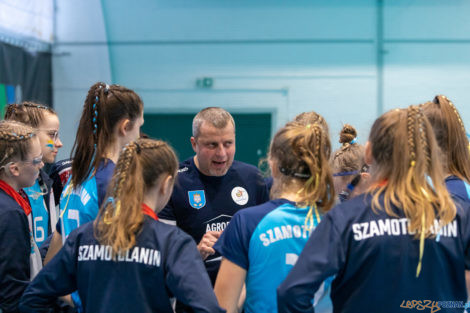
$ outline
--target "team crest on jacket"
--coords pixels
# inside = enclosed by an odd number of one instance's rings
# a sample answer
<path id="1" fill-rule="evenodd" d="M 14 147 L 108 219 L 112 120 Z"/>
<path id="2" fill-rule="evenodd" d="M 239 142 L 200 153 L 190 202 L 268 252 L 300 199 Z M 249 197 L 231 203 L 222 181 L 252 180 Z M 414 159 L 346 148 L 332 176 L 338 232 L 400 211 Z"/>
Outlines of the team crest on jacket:
<path id="1" fill-rule="evenodd" d="M 189 202 L 192 207 L 196 209 L 199 209 L 205 206 L 206 202 L 204 190 L 197 190 L 195 191 L 188 191 Z"/>
<path id="2" fill-rule="evenodd" d="M 233 201 L 239 205 L 244 205 L 248 203 L 249 197 L 248 193 L 245 188 L 238 186 L 233 188 L 231 194 Z"/>

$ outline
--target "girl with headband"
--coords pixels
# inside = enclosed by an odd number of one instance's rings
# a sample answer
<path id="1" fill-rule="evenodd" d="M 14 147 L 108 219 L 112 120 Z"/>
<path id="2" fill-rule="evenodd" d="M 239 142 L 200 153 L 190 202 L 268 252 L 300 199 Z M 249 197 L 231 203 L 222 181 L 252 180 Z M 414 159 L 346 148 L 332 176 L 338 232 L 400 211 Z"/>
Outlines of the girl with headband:
<path id="1" fill-rule="evenodd" d="M 323 126 L 317 123 L 304 125 L 297 122 L 291 122 L 277 132 L 272 141 L 269 152 L 269 163 L 273 179 L 271 194 L 274 199 L 264 204 L 242 210 L 236 213 L 214 247 L 223 257 L 215 286 L 215 292 L 221 306 L 229 312 L 237 312 L 239 299 L 243 289 L 243 284 L 246 284 L 246 300 L 243 308 L 246 313 L 257 312 L 277 312 L 276 295 L 276 288 L 288 274 L 311 234 L 320 221 L 322 215 L 330 209 L 335 199 L 332 177 L 329 162 L 331 148 L 328 134 Z M 328 290 L 329 283 L 327 281 L 318 296 Z"/>

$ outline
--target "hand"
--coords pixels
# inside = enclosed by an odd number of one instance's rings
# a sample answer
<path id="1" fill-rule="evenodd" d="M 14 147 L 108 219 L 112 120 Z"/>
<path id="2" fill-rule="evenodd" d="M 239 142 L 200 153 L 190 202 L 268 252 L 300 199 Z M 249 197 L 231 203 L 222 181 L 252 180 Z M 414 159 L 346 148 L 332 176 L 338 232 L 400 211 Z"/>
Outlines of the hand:
<path id="1" fill-rule="evenodd" d="M 209 256 L 214 254 L 215 250 L 212 248 L 215 243 L 218 239 L 220 237 L 221 231 L 210 231 L 205 233 L 198 245 L 197 248 L 199 251 L 203 260 L 204 260 Z"/>

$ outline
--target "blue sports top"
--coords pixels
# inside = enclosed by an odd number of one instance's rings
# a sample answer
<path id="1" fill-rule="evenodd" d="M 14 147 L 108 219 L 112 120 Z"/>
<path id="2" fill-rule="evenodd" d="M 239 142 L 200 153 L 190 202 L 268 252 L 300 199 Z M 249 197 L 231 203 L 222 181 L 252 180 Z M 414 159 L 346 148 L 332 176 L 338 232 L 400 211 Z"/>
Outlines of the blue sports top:
<path id="1" fill-rule="evenodd" d="M 285 278 L 297 260 L 311 233 L 319 223 L 319 215 L 313 214 L 313 225 L 306 223 L 306 217 L 309 210 L 307 207 L 296 207 L 294 203 L 285 199 L 276 199 L 261 205 L 238 211 L 217 242 L 214 247 L 222 256 L 241 267 L 247 271 L 246 282 L 246 299 L 244 307 L 244 311 L 248 313 L 257 312 L 277 312 L 276 293 L 276 288 Z M 328 288 L 330 283 L 326 283 L 317 296 L 321 297 Z"/>
<path id="2" fill-rule="evenodd" d="M 456 176 L 451 175 L 453 176 L 449 176 L 445 179 L 445 183 L 448 190 L 451 194 L 456 196 L 465 201 L 470 201 L 470 185 Z"/>
<path id="3" fill-rule="evenodd" d="M 60 232 L 64 241 L 71 231 L 79 226 L 95 219 L 106 194 L 108 185 L 112 177 L 115 165 L 111 160 L 107 159 L 106 162 L 102 162 L 94 175 L 92 171 L 87 179 L 81 185 L 70 190 L 70 179 L 63 191 L 60 202 L 60 228 Z"/>
<path id="4" fill-rule="evenodd" d="M 173 313 L 170 299 L 173 297 L 193 308 L 194 312 L 225 312 L 218 305 L 209 279 L 203 265 L 200 255 L 192 238 L 177 228 L 160 222 L 146 216 L 141 231 L 136 239 L 136 245 L 125 253 L 117 253 L 113 259 L 111 246 L 101 245 L 94 236 L 93 222 L 88 223 L 73 231 L 67 239 L 64 246 L 58 253 L 43 269 L 30 284 L 21 298 L 20 308 L 22 312 L 49 312 L 49 307 L 58 296 L 65 295 L 77 289 L 85 312 L 152 312 Z"/>
<path id="5" fill-rule="evenodd" d="M 22 188 L 27 195 L 32 209 L 33 229 L 33 235 L 38 247 L 41 247 L 42 243 L 46 240 L 48 236 L 52 234 L 52 230 L 56 225 L 58 216 L 55 205 L 54 196 L 52 190 L 52 181 L 46 173 L 41 168 L 38 178 L 33 186 L 25 188 Z"/>
<path id="6" fill-rule="evenodd" d="M 173 193 L 167 206 L 158 214 L 161 219 L 176 221 L 176 225 L 190 235 L 198 243 L 207 231 L 221 231 L 225 229 L 234 214 L 240 209 L 260 204 L 269 200 L 268 191 L 259 170 L 255 167 L 235 160 L 225 176 L 207 176 L 201 173 L 194 164 L 194 160 L 191 158 L 181 163 Z M 214 282 L 220 265 L 220 255 L 216 254 L 205 259 L 205 264 L 212 282 Z"/>
<path id="7" fill-rule="evenodd" d="M 408 234 L 408 220 L 401 209 L 391 206 L 397 215 L 393 218 L 380 209 L 375 214 L 371 207 L 372 194 L 365 194 L 356 197 L 335 207 L 326 214 L 308 241 L 295 266 L 278 289 L 278 300 L 279 312 L 313 312 L 310 302 L 314 293 L 326 277 L 337 275 L 332 284 L 331 297 L 333 304 L 333 312 L 394 312 L 409 311 L 415 301 L 421 301 L 422 306 L 429 305 L 437 312 L 436 305 L 444 306 L 432 301 L 461 301 L 465 303 L 467 299 L 465 280 L 465 269 L 470 269 L 470 206 L 456 198 L 457 210 L 456 218 L 447 225 L 440 228 L 437 220 L 431 230 L 436 236 L 425 239 L 424 252 L 420 275 L 416 278 L 420 240 L 414 238 L 414 234 Z M 445 309 L 443 312 L 463 312 L 463 308 Z M 383 208 L 383 195 L 380 199 Z"/>

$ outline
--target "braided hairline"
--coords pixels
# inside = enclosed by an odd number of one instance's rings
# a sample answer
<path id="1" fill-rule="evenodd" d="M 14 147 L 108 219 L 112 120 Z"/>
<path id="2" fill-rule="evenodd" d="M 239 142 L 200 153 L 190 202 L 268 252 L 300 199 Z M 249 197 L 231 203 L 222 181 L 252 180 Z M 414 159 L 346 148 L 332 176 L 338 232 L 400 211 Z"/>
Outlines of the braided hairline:
<path id="1" fill-rule="evenodd" d="M 15 104 L 16 109 L 17 108 L 21 106 L 23 106 L 31 108 L 36 108 L 46 110 L 51 110 L 51 108 L 47 106 L 43 105 L 36 104 L 32 103 L 29 103 L 25 102 L 27 103 L 22 103 L 18 105 L 19 104 Z"/>
<path id="2" fill-rule="evenodd" d="M 25 141 L 30 139 L 31 138 L 35 135 L 35 132 L 28 132 L 20 134 L 4 131 L 0 131 L 0 140 L 3 140 L 9 142 Z"/>
<path id="3" fill-rule="evenodd" d="M 440 98 L 444 99 L 453 110 L 459 122 L 464 133 L 465 133 L 465 129 L 464 124 L 459 113 L 458 112 L 456 107 L 455 106 L 446 96 L 442 95 L 439 95 L 435 98 L 437 98 L 439 102 Z"/>
<path id="4" fill-rule="evenodd" d="M 154 142 L 140 142 L 140 144 L 138 140 L 129 144 L 125 147 L 117 166 L 116 171 L 119 175 L 119 178 L 116 184 L 114 191 L 114 196 L 118 195 L 121 191 L 122 185 L 126 178 L 126 173 L 132 159 L 135 155 L 139 154 L 138 149 L 156 149 L 161 147 L 165 145 L 165 143 L 160 141 Z"/>
<path id="5" fill-rule="evenodd" d="M 418 110 L 418 123 L 421 146 L 423 149 L 425 157 L 426 165 L 426 170 L 427 172 L 430 168 L 431 164 L 431 155 L 430 148 L 428 144 L 427 132 L 425 131 L 427 127 L 426 126 L 423 112 L 421 107 L 419 107 Z"/>
<path id="6" fill-rule="evenodd" d="M 415 126 L 417 119 L 418 111 L 416 107 L 414 106 L 410 106 L 407 111 L 407 124 L 408 144 L 410 149 L 410 153 L 411 165 L 413 166 L 416 159 L 416 144 L 414 136 L 415 134 Z"/>
<path id="7" fill-rule="evenodd" d="M 8 131 L 2 130 L 0 130 L 0 140 L 6 141 L 9 142 L 19 142 L 28 140 L 35 136 L 35 132 L 27 132 L 21 133 L 19 134 Z M 5 153 L 3 157 L 0 161 L 0 164 L 3 164 L 5 160 L 7 160 L 13 155 L 14 151 L 13 147 L 10 147 Z"/>

